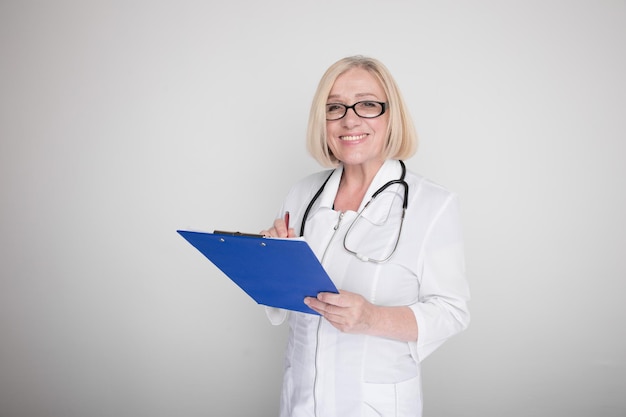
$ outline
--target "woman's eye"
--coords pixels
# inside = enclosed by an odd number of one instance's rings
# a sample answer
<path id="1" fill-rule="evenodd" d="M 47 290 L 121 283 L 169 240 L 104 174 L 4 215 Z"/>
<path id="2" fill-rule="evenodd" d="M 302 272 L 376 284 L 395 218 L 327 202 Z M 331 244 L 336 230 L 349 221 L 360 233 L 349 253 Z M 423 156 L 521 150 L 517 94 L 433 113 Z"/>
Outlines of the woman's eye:
<path id="1" fill-rule="evenodd" d="M 341 110 L 342 106 L 337 104 L 330 104 L 328 105 L 327 106 L 327 111 L 331 112 Z"/>

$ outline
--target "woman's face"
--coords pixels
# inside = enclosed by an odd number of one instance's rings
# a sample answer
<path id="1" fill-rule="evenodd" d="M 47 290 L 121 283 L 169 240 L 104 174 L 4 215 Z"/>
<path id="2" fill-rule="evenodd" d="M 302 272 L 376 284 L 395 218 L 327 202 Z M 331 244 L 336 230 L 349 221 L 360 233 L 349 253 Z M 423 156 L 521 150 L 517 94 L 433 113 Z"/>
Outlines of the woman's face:
<path id="1" fill-rule="evenodd" d="M 383 150 L 386 143 L 386 136 L 389 117 L 387 112 L 376 118 L 362 118 L 356 115 L 353 109 L 349 109 L 344 117 L 340 119 L 326 122 L 327 137 L 328 145 L 334 156 L 346 166 L 361 165 L 365 168 L 371 166 L 377 168 L 384 162 Z M 361 68 L 352 68 L 341 75 L 335 80 L 326 103 L 338 103 L 350 106 L 357 102 L 368 100 L 387 103 L 387 98 L 382 86 L 375 77 L 366 70 Z"/>

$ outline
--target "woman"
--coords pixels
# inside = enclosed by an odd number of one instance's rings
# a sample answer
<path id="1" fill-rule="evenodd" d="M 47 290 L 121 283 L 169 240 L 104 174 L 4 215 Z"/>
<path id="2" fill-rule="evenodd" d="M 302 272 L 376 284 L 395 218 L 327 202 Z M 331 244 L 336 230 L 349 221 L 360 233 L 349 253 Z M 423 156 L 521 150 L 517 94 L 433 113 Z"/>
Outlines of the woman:
<path id="1" fill-rule="evenodd" d="M 322 164 L 336 169 L 311 175 L 295 185 L 285 199 L 280 213 L 289 212 L 300 233 L 279 218 L 264 234 L 276 237 L 304 236 L 339 290 L 339 294 L 321 293 L 303 300 L 317 315 L 266 308 L 272 324 L 280 324 L 289 316 L 290 333 L 287 347 L 280 416 L 344 417 L 349 416 L 421 416 L 422 409 L 420 363 L 447 339 L 467 327 L 469 291 L 464 272 L 464 256 L 457 197 L 447 190 L 405 169 L 401 160 L 410 157 L 416 149 L 416 133 L 400 93 L 389 71 L 377 60 L 358 56 L 345 58 L 332 65 L 322 77 L 312 104 L 307 135 L 308 151 Z"/>

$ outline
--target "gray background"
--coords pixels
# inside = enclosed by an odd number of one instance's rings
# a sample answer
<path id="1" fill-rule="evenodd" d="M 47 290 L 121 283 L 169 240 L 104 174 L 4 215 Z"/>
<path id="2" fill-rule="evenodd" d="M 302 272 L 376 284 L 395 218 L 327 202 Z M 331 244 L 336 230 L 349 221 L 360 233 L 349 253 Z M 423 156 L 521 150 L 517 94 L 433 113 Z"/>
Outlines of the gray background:
<path id="1" fill-rule="evenodd" d="M 468 331 L 454 338 L 425 362 L 425 416 L 622 416 L 626 414 L 625 259 L 626 1 L 406 1 L 342 0 L 238 2 L 227 1 L 0 1 L 0 417 L 273 416 L 277 411 L 286 327 L 271 327 L 262 310 L 174 232 L 177 228 L 260 230 L 270 224 L 289 185 L 320 167 L 303 150 L 309 103 L 322 72 L 337 59 L 357 52 L 382 59 L 395 75 L 415 119 L 421 143 L 418 155 L 407 162 L 410 168 L 459 193 L 462 203 L 473 321 Z"/>

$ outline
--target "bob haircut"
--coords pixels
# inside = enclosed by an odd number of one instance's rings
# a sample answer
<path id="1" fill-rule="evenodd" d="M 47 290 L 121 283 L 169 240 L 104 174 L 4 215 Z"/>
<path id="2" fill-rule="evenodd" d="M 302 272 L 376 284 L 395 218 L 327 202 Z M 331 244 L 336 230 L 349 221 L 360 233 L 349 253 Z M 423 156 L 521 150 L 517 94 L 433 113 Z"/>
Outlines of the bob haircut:
<path id="1" fill-rule="evenodd" d="M 406 159 L 412 156 L 417 148 L 417 136 L 415 128 L 405 103 L 395 81 L 387 68 L 379 61 L 375 59 L 358 55 L 344 58 L 331 65 L 322 77 L 319 83 L 311 105 L 307 131 L 307 151 L 324 167 L 336 167 L 340 162 L 332 153 L 327 144 L 326 117 L 326 105 L 329 94 L 337 78 L 348 70 L 355 68 L 363 68 L 374 76 L 380 83 L 387 97 L 389 118 L 386 136 L 387 142 L 383 150 L 385 159 Z"/>

